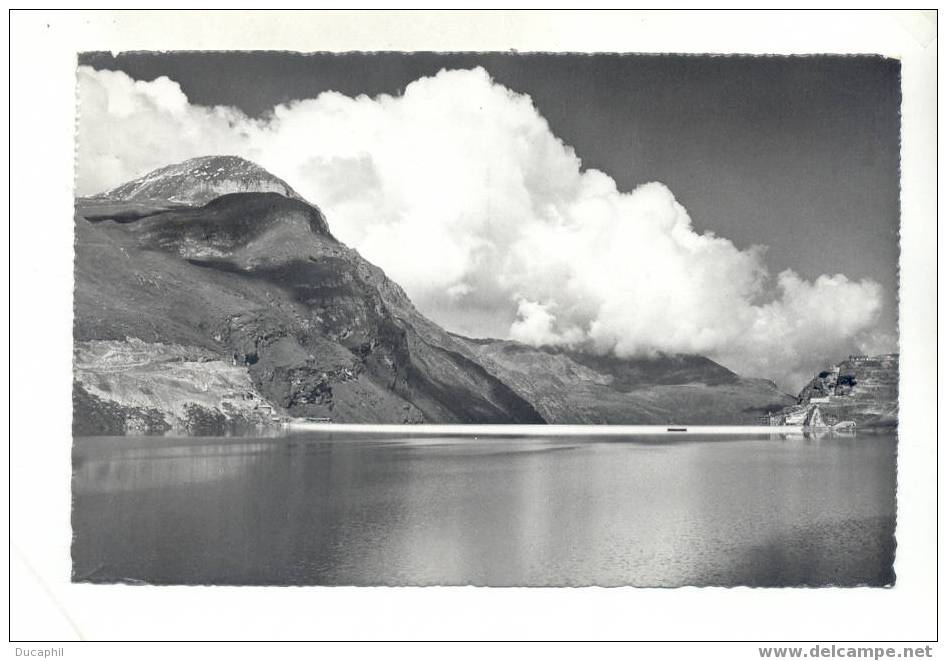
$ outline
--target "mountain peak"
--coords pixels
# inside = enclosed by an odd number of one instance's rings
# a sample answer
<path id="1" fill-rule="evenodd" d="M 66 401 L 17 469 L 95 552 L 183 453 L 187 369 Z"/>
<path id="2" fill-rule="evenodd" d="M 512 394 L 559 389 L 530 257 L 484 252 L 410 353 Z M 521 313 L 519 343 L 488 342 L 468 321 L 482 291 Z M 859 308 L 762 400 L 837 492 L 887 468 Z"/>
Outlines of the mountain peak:
<path id="1" fill-rule="evenodd" d="M 276 192 L 286 197 L 305 201 L 288 184 L 252 161 L 233 155 L 205 155 L 159 168 L 95 197 L 115 201 L 152 201 L 157 200 L 176 203 L 203 204 L 221 195 L 240 192 Z"/>

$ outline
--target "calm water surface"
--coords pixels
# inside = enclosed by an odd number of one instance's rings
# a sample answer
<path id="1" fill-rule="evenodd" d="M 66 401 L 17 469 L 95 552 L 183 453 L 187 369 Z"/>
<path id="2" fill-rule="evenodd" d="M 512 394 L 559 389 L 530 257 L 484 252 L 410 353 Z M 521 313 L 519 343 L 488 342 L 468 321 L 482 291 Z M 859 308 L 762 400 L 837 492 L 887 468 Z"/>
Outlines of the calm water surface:
<path id="1" fill-rule="evenodd" d="M 893 582 L 896 442 L 890 435 L 815 438 L 767 437 L 481 438 L 401 438 L 334 436 L 323 432 L 276 438 L 77 438 L 74 445 L 73 578 L 77 581 L 176 584 L 423 585 L 434 584 L 664 586 L 699 585 L 886 585 Z"/>

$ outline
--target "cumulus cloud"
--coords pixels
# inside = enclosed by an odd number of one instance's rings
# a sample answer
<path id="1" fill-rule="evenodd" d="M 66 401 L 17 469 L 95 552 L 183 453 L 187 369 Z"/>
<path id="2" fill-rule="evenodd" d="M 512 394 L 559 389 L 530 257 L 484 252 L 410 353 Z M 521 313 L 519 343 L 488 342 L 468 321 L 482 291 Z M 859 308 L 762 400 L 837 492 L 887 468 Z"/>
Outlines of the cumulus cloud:
<path id="1" fill-rule="evenodd" d="M 238 110 L 224 107 L 208 108 L 191 105 L 177 83 L 164 76 L 150 82 L 135 81 L 122 72 L 94 71 L 87 67 L 80 67 L 78 77 L 78 106 L 76 190 L 81 195 L 101 192 L 159 167 L 192 157 L 217 153 L 229 153 L 237 145 L 241 145 L 240 152 L 247 154 L 248 131 L 257 129 L 257 125 Z"/>
<path id="2" fill-rule="evenodd" d="M 173 80 L 134 81 L 122 72 L 79 70 L 78 193 L 91 195 L 165 164 L 208 153 L 238 154 L 260 163 L 325 211 L 335 234 L 382 268 L 406 289 L 418 308 L 449 329 L 470 335 L 504 337 L 536 345 L 577 346 L 624 357 L 684 352 L 704 354 L 743 374 L 775 378 L 784 388 L 796 389 L 812 372 L 858 348 L 886 344 L 872 333 L 883 300 L 879 285 L 869 280 L 853 281 L 838 273 L 807 281 L 791 271 L 768 274 L 760 247 L 741 250 L 725 238 L 695 231 L 688 213 L 662 183 L 648 183 L 623 193 L 606 173 L 584 168 L 574 150 L 556 137 L 529 97 L 496 84 L 484 69 L 445 71 L 409 84 L 400 96 L 349 97 L 333 92 L 277 106 L 265 119 L 254 120 L 234 108 L 193 106 Z"/>

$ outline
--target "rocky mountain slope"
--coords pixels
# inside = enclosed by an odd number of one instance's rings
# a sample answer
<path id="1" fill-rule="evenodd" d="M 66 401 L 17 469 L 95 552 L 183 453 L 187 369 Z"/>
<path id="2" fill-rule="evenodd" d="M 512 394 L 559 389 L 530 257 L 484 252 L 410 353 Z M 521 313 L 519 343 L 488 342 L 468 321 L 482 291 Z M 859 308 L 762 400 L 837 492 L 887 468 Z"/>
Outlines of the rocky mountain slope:
<path id="1" fill-rule="evenodd" d="M 339 422 L 430 422 L 543 423 L 541 416 L 507 386 L 464 355 L 457 341 L 419 315 L 401 290 L 379 270 L 333 238 L 319 209 L 276 193 L 236 193 L 220 197 L 201 207 L 148 210 L 139 205 L 132 211 L 112 201 L 78 200 L 76 210 L 75 318 L 76 366 L 76 428 L 78 433 L 112 432 L 117 425 L 131 431 L 190 430 L 212 417 L 223 431 L 269 415 L 326 417 Z M 221 378 L 222 391 L 208 381 L 209 396 L 186 412 L 181 362 L 192 371 L 215 370 Z M 84 358 L 99 351 L 101 342 L 111 342 L 112 351 L 132 355 L 132 343 L 147 360 L 114 361 L 106 367 Z M 135 387 L 161 393 L 161 397 L 131 396 Z M 222 368 L 234 368 L 248 375 L 245 384 Z"/>
<path id="2" fill-rule="evenodd" d="M 742 423 L 793 402 L 769 381 L 743 378 L 700 356 L 664 356 L 649 360 L 622 361 L 576 352 L 534 348 L 499 340 L 473 340 L 449 334 L 419 313 L 402 290 L 380 270 L 334 238 L 321 211 L 300 198 L 284 182 L 251 163 L 235 157 L 206 157 L 168 166 L 101 195 L 76 201 L 75 322 L 75 430 L 87 434 L 178 430 L 190 433 L 216 433 L 264 424 L 281 416 L 324 417 L 336 422 L 391 423 Z"/>
<path id="3" fill-rule="evenodd" d="M 852 356 L 819 373 L 799 392 L 798 405 L 818 404 L 824 415 L 833 421 L 848 420 L 854 421 L 859 429 L 889 428 L 897 425 L 898 403 L 899 354 L 886 354 L 878 356 Z"/>
<path id="4" fill-rule="evenodd" d="M 621 359 L 568 350 L 529 347 L 512 341 L 462 339 L 468 349 L 493 374 L 508 384 L 535 407 L 549 423 L 590 424 L 757 424 L 760 417 L 794 402 L 792 397 L 779 391 L 771 381 L 743 378 L 707 358 L 691 355 L 664 355 L 640 359 Z"/>
<path id="5" fill-rule="evenodd" d="M 121 340 L 94 340 L 78 342 L 75 349 L 74 417 L 77 433 L 114 434 L 169 431 L 174 428 L 192 434 L 246 431 L 272 424 L 273 408 L 258 396 L 246 370 L 201 347 L 145 342 L 134 337 Z"/>
<path id="6" fill-rule="evenodd" d="M 172 203 L 203 204 L 224 194 L 240 192 L 273 192 L 295 199 L 302 199 L 288 184 L 251 161 L 235 156 L 204 156 L 165 166 L 95 197 L 99 199 L 120 202 L 158 201 Z"/>

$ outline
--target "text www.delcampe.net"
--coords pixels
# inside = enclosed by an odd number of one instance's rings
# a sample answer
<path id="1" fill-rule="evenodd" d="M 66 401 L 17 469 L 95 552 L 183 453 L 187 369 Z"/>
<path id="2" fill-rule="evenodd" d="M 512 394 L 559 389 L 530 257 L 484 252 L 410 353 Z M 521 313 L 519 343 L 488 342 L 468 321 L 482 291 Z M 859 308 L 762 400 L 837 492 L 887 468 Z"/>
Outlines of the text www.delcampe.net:
<path id="1" fill-rule="evenodd" d="M 884 658 L 932 658 L 932 647 L 928 645 L 897 648 L 893 647 L 885 647 L 826 645 L 817 645 L 809 648 L 801 647 L 759 647 L 759 655 L 763 658 L 858 658 L 878 660 Z"/>

